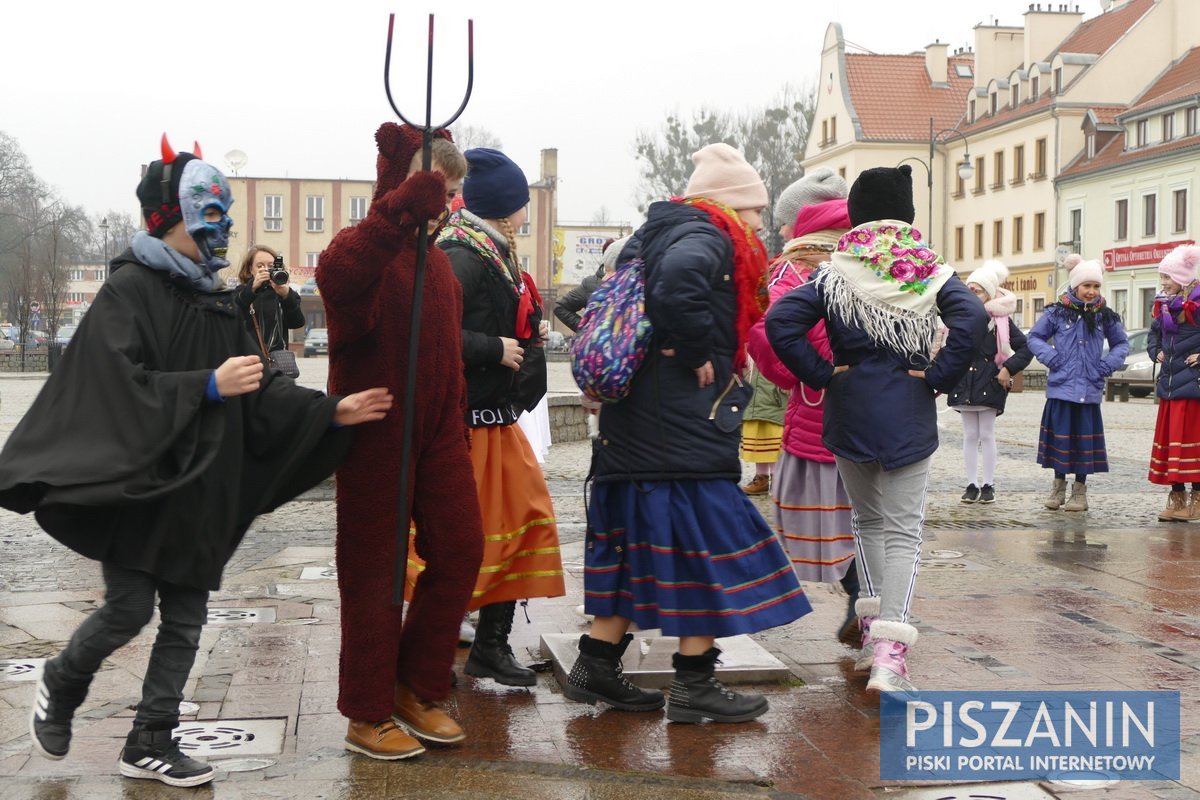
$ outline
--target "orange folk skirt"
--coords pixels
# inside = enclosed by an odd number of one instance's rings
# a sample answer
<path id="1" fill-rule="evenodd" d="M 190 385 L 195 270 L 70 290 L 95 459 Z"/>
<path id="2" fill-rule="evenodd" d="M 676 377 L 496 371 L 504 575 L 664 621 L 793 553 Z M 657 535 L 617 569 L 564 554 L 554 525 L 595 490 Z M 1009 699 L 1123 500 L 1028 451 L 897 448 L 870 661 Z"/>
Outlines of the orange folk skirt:
<path id="1" fill-rule="evenodd" d="M 548 487 L 528 441 L 519 425 L 471 428 L 471 457 L 482 515 L 484 534 L 483 560 L 469 606 L 473 610 L 493 603 L 539 597 L 557 597 L 565 594 L 565 588 L 556 521 Z M 426 565 L 415 553 L 415 529 L 410 531 L 406 595 L 411 596 L 412 588 Z"/>

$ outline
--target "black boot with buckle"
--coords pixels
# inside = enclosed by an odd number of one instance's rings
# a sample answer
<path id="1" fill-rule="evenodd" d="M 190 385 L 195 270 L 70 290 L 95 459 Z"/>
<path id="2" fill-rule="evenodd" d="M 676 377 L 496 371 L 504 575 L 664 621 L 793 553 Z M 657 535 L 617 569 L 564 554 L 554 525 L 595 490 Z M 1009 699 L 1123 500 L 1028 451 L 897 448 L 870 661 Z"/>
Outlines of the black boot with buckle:
<path id="1" fill-rule="evenodd" d="M 518 663 L 508 642 L 512 627 L 516 602 L 509 601 L 481 607 L 475 637 L 464 670 L 469 675 L 482 678 L 491 678 L 502 684 L 512 686 L 533 686 L 537 683 L 534 671 Z"/>
<path id="2" fill-rule="evenodd" d="M 617 709 L 627 711 L 653 711 L 663 707 L 665 700 L 662 691 L 639 688 L 623 676 L 622 657 L 633 638 L 632 634 L 627 634 L 616 644 L 593 638 L 585 634 L 579 640 L 579 655 L 564 687 L 564 693 L 569 699 L 592 704 L 598 701 L 606 703 Z"/>
<path id="3" fill-rule="evenodd" d="M 717 722 L 733 723 L 753 720 L 767 711 L 769 704 L 763 695 L 755 693 L 738 693 L 727 688 L 715 677 L 715 665 L 721 651 L 714 647 L 697 656 L 685 656 L 679 653 L 673 655 L 674 677 L 670 687 L 666 718 L 673 722 L 697 723 L 707 719 Z"/>

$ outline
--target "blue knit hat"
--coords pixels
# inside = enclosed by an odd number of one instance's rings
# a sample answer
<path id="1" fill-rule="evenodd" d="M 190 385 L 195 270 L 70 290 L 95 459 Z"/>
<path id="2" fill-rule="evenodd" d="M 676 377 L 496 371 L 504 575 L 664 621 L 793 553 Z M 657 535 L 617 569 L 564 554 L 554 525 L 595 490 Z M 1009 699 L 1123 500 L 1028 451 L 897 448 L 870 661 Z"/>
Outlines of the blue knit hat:
<path id="1" fill-rule="evenodd" d="M 464 153 L 469 165 L 468 172 L 463 185 L 463 196 L 466 209 L 483 219 L 504 219 L 528 204 L 530 197 L 527 179 L 521 169 L 509 158 L 500 151 L 489 148 L 472 148 Z"/>

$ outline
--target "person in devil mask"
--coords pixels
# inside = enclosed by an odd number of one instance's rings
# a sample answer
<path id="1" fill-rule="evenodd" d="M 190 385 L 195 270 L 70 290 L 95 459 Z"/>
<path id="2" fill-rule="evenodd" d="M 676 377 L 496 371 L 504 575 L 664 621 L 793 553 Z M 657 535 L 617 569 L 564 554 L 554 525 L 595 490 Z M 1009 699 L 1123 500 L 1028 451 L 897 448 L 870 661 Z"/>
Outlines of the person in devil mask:
<path id="1" fill-rule="evenodd" d="M 36 689 L 29 730 L 35 752 L 57 761 L 69 753 L 72 719 L 102 662 L 150 622 L 157 600 L 161 619 L 145 672 L 142 695 L 118 763 L 121 775 L 192 787 L 213 780 L 213 767 L 184 755 L 172 735 L 207 613 L 208 592 L 220 587 L 223 569 L 256 515 L 273 509 L 332 474 L 349 445 L 349 426 L 383 418 L 393 398 L 381 387 L 338 398 L 300 387 L 277 372 L 265 372 L 257 343 L 248 336 L 232 294 L 219 279 L 229 238 L 231 193 L 225 177 L 196 153 L 174 153 L 163 136 L 163 158 L 150 164 L 136 190 L 147 226 L 110 265 L 110 275 L 80 325 L 77 337 L 0 453 L 0 506 L 21 513 L 33 512 L 44 531 L 76 552 L 101 562 L 106 601 L 79 626 L 62 652 L 47 661 Z"/>

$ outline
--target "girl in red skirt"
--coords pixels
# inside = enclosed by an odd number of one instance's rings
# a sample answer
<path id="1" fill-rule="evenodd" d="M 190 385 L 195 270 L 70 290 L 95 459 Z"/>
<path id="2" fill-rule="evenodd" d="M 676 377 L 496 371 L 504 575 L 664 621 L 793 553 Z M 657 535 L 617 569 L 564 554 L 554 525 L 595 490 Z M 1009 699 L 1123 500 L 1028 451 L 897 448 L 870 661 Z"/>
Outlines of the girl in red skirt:
<path id="1" fill-rule="evenodd" d="M 1159 409 L 1149 468 L 1149 479 L 1152 483 L 1171 486 L 1166 506 L 1158 516 L 1161 521 L 1200 520 L 1200 371 L 1200 288 L 1197 284 L 1197 267 L 1200 263 L 1200 246 L 1184 245 L 1173 250 L 1159 265 L 1162 293 L 1155 301 L 1152 312 L 1153 318 L 1148 339 L 1148 354 L 1161 366 L 1157 382 Z M 1186 485 L 1189 481 L 1192 486 L 1190 498 L 1186 498 Z"/>

